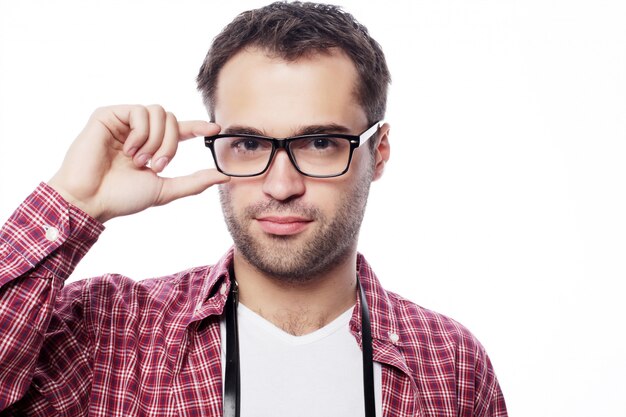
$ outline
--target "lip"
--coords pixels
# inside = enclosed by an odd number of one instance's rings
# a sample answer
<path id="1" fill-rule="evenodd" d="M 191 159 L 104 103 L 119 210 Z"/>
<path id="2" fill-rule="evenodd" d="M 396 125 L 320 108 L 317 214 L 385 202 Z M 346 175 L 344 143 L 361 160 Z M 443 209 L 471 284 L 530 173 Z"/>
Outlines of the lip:
<path id="1" fill-rule="evenodd" d="M 257 218 L 256 219 L 263 231 L 269 234 L 286 236 L 287 235 L 293 235 L 304 231 L 313 220 L 297 216 L 266 216 Z"/>

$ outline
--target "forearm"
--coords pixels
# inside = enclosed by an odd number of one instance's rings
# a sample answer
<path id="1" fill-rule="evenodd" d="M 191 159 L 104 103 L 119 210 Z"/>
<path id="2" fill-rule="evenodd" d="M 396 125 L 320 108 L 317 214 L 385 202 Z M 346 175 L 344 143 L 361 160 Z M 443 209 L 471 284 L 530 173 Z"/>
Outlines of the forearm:
<path id="1" fill-rule="evenodd" d="M 0 411 L 23 396 L 30 384 L 37 360 L 52 316 L 55 299 L 65 280 L 98 237 L 103 229 L 102 225 L 69 204 L 47 185 L 42 184 L 20 206 L 0 230 Z"/>

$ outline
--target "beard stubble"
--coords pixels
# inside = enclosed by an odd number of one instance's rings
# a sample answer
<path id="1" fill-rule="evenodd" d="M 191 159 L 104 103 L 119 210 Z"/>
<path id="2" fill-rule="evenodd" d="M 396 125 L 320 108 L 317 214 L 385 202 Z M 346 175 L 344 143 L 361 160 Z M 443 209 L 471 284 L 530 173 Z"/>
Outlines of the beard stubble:
<path id="1" fill-rule="evenodd" d="M 233 207 L 231 195 L 227 186 L 220 186 L 219 190 L 220 200 L 226 224 L 237 249 L 252 266 L 266 275 L 286 283 L 294 284 L 307 282 L 330 271 L 350 256 L 356 245 L 364 214 L 372 178 L 373 169 L 368 169 L 366 175 L 362 176 L 347 192 L 343 193 L 333 217 L 327 216 L 319 209 L 296 198 L 284 201 L 271 199 L 248 206 L 238 214 Z M 251 225 L 255 218 L 266 213 L 295 215 L 312 219 L 317 226 L 313 234 L 304 240 L 298 234 L 289 236 L 267 235 L 260 238 L 254 237 L 251 232 Z"/>

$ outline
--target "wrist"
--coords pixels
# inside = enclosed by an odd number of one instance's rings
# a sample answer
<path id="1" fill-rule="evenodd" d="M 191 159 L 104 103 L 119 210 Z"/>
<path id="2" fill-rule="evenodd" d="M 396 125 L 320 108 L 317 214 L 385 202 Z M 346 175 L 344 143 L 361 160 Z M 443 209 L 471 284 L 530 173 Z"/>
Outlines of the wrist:
<path id="1" fill-rule="evenodd" d="M 59 194 L 67 203 L 79 209 L 89 216 L 103 224 L 108 219 L 101 210 L 98 210 L 94 204 L 91 204 L 78 198 L 61 183 L 55 175 L 46 184 Z"/>

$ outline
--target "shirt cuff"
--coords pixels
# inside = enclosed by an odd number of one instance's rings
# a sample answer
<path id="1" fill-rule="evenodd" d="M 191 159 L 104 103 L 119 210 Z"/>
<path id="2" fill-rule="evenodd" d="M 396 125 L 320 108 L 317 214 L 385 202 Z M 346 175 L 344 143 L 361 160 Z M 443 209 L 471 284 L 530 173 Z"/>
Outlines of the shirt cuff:
<path id="1" fill-rule="evenodd" d="M 0 286 L 14 278 L 23 274 L 41 264 L 56 275 L 67 278 L 78 262 L 96 241 L 106 227 L 77 207 L 70 204 L 57 192 L 45 183 L 41 183 L 16 210 L 0 230 L 0 253 L 7 256 L 0 266 Z"/>

